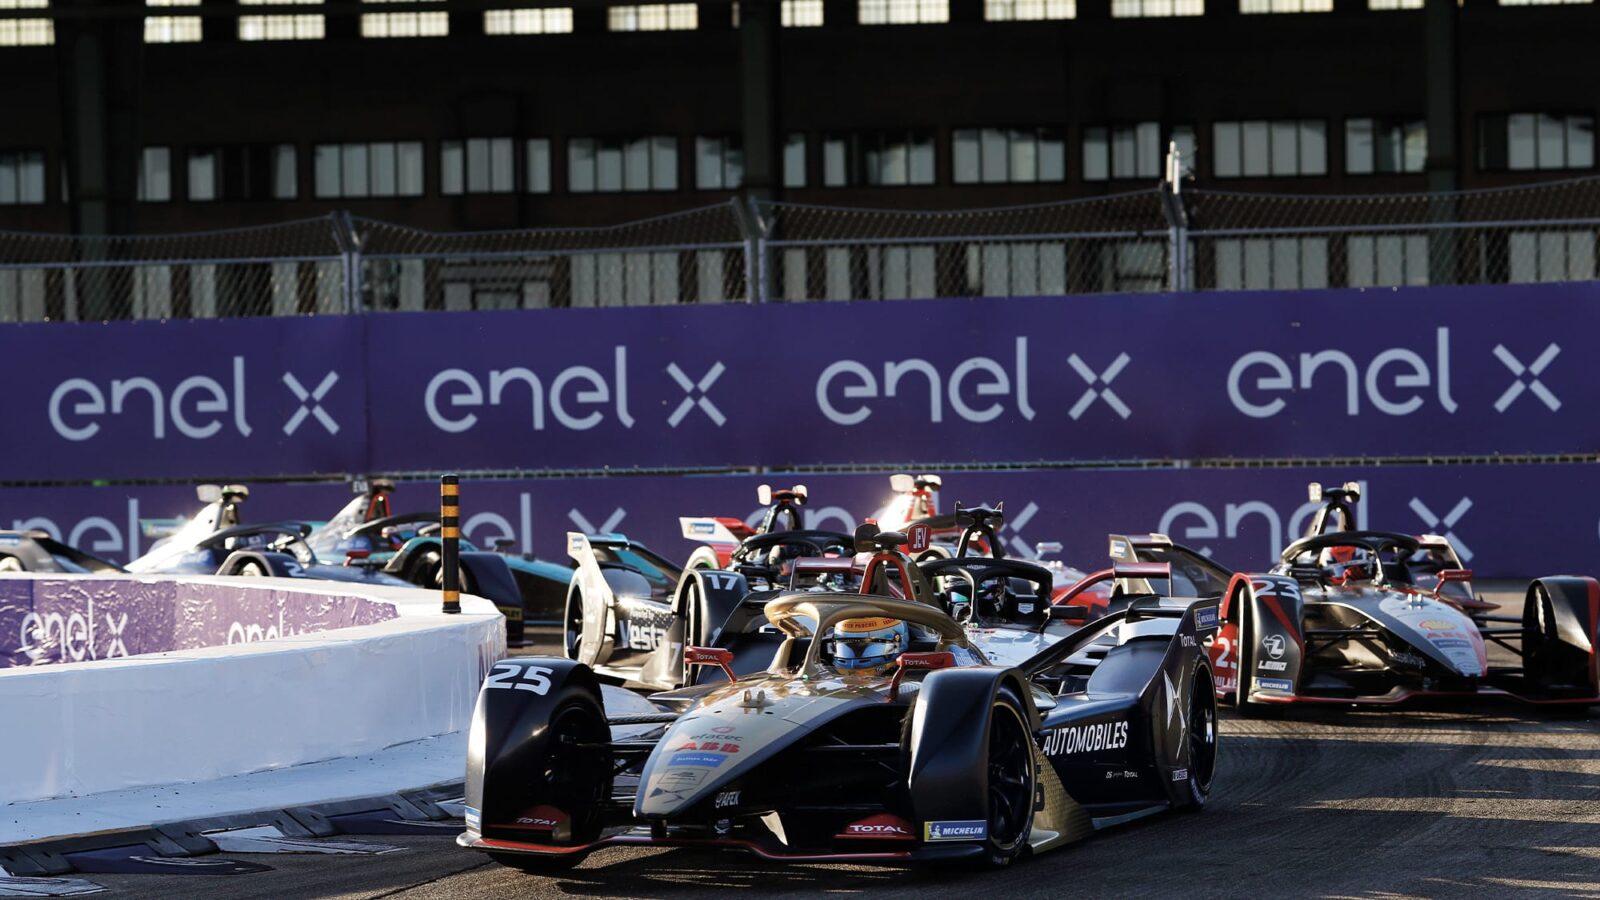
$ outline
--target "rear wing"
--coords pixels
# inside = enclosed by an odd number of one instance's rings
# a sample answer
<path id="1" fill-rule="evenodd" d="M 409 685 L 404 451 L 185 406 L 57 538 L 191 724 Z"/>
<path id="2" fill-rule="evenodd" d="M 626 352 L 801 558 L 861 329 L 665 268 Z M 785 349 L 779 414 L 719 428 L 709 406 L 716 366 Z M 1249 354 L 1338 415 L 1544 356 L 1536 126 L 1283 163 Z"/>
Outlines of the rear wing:
<path id="1" fill-rule="evenodd" d="M 745 539 L 755 534 L 755 530 L 741 520 L 729 517 L 679 517 L 682 538 L 703 543 L 739 545 Z"/>
<path id="2" fill-rule="evenodd" d="M 1108 552 L 1114 562 L 1168 563 L 1177 577 L 1173 582 L 1171 594 L 1187 596 L 1207 596 L 1224 591 L 1233 572 L 1199 551 L 1174 543 L 1168 535 L 1157 533 L 1142 534 L 1108 534 Z"/>

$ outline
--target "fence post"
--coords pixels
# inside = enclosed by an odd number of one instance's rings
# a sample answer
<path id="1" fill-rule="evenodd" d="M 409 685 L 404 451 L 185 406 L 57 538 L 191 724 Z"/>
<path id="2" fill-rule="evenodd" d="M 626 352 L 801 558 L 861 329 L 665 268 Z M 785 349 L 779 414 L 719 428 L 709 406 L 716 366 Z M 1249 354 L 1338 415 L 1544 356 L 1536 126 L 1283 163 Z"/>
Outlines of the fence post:
<path id="1" fill-rule="evenodd" d="M 461 613 L 459 594 L 460 588 L 459 553 L 460 526 L 459 511 L 459 477 L 454 474 L 442 475 L 440 501 L 442 557 L 442 612 L 449 614 Z"/>
<path id="2" fill-rule="evenodd" d="M 339 211 L 332 214 L 332 225 L 335 240 L 339 248 L 342 273 L 343 312 L 347 314 L 361 312 L 362 268 L 359 237 L 355 230 L 352 217 L 348 211 Z"/>
<path id="3" fill-rule="evenodd" d="M 1187 215 L 1182 201 L 1181 188 L 1184 171 L 1180 152 L 1175 141 L 1169 143 L 1163 180 L 1160 187 L 1163 212 L 1169 224 L 1169 289 L 1174 292 L 1189 291 L 1193 289 L 1189 259 L 1189 248 Z"/>
<path id="4" fill-rule="evenodd" d="M 770 269 L 765 227 L 755 197 L 731 199 L 735 218 L 744 237 L 744 257 L 747 288 L 747 302 L 754 304 L 767 302 L 770 296 Z"/>

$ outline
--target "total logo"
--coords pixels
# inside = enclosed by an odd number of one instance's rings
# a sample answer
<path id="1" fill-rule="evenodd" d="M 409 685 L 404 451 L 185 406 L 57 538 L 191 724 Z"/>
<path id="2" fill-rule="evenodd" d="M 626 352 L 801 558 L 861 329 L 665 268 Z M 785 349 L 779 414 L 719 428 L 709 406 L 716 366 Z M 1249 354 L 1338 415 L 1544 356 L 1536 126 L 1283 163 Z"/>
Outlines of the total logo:
<path id="1" fill-rule="evenodd" d="M 1421 352 L 1405 347 L 1388 347 L 1360 363 L 1348 353 L 1335 349 L 1300 353 L 1293 361 L 1269 350 L 1256 350 L 1241 355 L 1230 368 L 1227 381 L 1228 398 L 1236 410 L 1251 418 L 1273 418 L 1288 409 L 1291 396 L 1327 409 L 1329 395 L 1341 395 L 1346 416 L 1361 416 L 1363 402 L 1385 416 L 1410 416 L 1432 402 L 1445 413 L 1454 414 L 1460 406 L 1452 394 L 1450 328 L 1438 327 L 1430 360 Z M 1560 345 L 1552 342 L 1525 361 L 1503 344 L 1497 344 L 1490 355 L 1511 374 L 1511 381 L 1492 404 L 1496 413 L 1505 414 L 1525 397 L 1553 413 L 1561 408 L 1561 401 L 1540 378 L 1561 351 Z"/>
<path id="2" fill-rule="evenodd" d="M 526 427 L 532 431 L 542 431 L 552 424 L 568 431 L 588 431 L 609 420 L 631 430 L 637 422 L 629 407 L 630 384 L 628 347 L 616 345 L 606 372 L 593 365 L 575 365 L 542 374 L 522 366 L 489 370 L 481 374 L 458 367 L 438 371 L 427 383 L 421 399 L 429 421 L 439 430 L 453 434 L 468 432 L 480 423 L 479 409 L 504 406 L 516 410 L 519 418 L 526 410 Z M 727 370 L 721 361 L 713 361 L 696 376 L 672 361 L 662 371 L 666 381 L 675 385 L 682 395 L 666 416 L 668 426 L 675 429 L 688 422 L 723 427 L 728 419 L 709 394 Z"/>
<path id="3" fill-rule="evenodd" d="M 50 393 L 47 408 L 50 425 L 57 435 L 71 442 L 86 442 L 100 433 L 107 418 L 126 417 L 132 422 L 149 421 L 149 436 L 157 441 L 168 438 L 169 424 L 179 437 L 203 441 L 227 431 L 246 438 L 255 431 L 249 421 L 246 360 L 242 355 L 231 358 L 231 372 L 218 378 L 211 374 L 191 374 L 168 386 L 146 376 L 113 379 L 103 384 L 79 376 L 62 380 Z M 296 404 L 279 429 L 283 435 L 294 435 L 312 420 L 328 435 L 338 435 L 341 426 L 322 404 L 340 381 L 339 372 L 330 370 L 319 377 L 305 379 L 293 372 L 281 371 L 276 379 Z"/>

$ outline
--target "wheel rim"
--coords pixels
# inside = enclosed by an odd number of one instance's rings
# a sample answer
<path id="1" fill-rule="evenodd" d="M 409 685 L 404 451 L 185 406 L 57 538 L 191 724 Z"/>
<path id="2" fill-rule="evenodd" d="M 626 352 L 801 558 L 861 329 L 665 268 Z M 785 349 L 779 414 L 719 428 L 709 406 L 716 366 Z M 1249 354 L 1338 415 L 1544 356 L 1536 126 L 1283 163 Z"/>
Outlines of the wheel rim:
<path id="1" fill-rule="evenodd" d="M 597 812 L 611 794 L 609 753 L 592 751 L 582 745 L 609 741 L 609 728 L 587 705 L 572 703 L 559 710 L 550 722 L 552 749 L 542 774 L 554 804 L 571 816 L 574 843 L 586 842 L 595 838 L 593 823 L 597 821 Z"/>
<path id="2" fill-rule="evenodd" d="M 989 818 L 988 824 L 990 840 L 1004 849 L 1009 849 L 1024 839 L 1031 819 L 1034 801 L 1032 744 L 1027 731 L 1016 711 L 1009 704 L 997 703 L 994 708 L 993 723 L 990 731 L 988 769 Z"/>
<path id="3" fill-rule="evenodd" d="M 259 565 L 253 562 L 247 561 L 240 566 L 237 575 L 245 577 L 263 577 L 264 573 Z"/>
<path id="4" fill-rule="evenodd" d="M 567 658 L 576 660 L 582 643 L 583 619 L 583 606 L 581 593 L 574 591 L 569 593 L 565 620 L 564 636 L 565 654 Z"/>
<path id="5" fill-rule="evenodd" d="M 1217 738 L 1215 693 L 1210 676 L 1203 667 L 1197 669 L 1190 701 L 1189 760 L 1190 777 L 1203 793 L 1209 790 L 1215 767 Z"/>

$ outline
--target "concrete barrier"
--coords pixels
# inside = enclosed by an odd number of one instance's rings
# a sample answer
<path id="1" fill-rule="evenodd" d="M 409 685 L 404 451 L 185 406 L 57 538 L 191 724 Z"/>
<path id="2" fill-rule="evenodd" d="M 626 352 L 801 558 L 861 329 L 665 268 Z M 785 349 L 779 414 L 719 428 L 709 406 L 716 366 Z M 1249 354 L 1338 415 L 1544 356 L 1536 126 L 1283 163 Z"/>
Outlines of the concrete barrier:
<path id="1" fill-rule="evenodd" d="M 70 596 L 77 602 L 32 607 L 26 629 L 14 615 L 0 638 L 37 653 L 24 665 L 0 669 L 0 804 L 81 795 L 143 786 L 198 781 L 371 752 L 409 741 L 466 729 L 482 677 L 505 652 L 504 618 L 482 598 L 464 597 L 462 615 L 441 615 L 437 591 L 270 578 L 82 576 L 41 579 L 9 575 L 0 580 L 0 598 L 17 598 L 25 587 L 57 601 Z M 171 622 L 148 630 L 173 636 L 171 650 L 137 652 L 135 621 Z"/>

